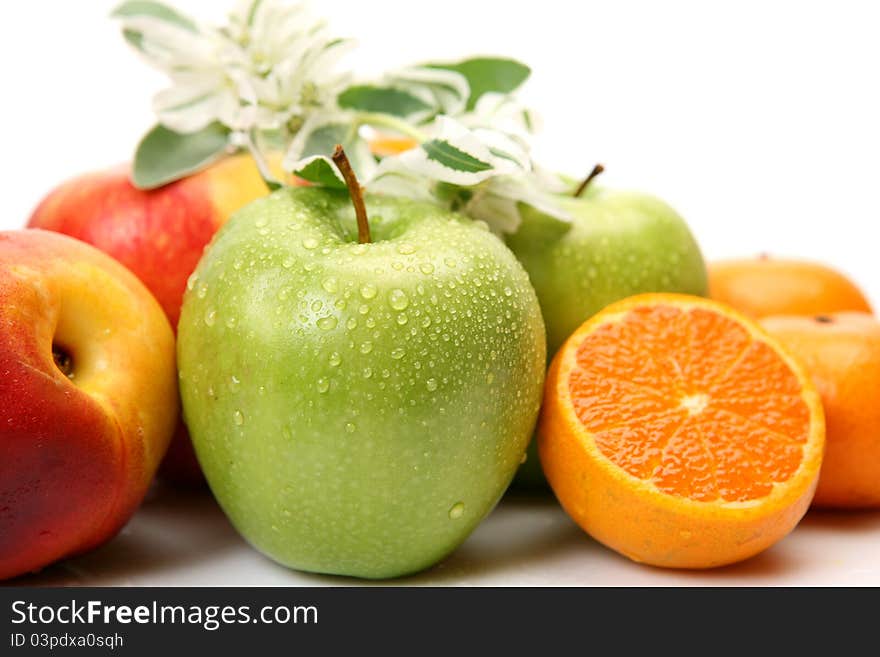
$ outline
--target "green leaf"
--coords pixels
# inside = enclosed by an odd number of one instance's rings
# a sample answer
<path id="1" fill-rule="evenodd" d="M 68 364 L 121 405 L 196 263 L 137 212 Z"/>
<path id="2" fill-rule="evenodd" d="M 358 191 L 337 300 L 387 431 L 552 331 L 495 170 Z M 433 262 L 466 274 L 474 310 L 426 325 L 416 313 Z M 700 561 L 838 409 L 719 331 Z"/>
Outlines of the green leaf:
<path id="1" fill-rule="evenodd" d="M 302 162 L 307 162 L 304 166 L 294 171 L 295 175 L 307 181 L 320 186 L 341 189 L 345 189 L 346 185 L 336 172 L 335 166 L 324 156 L 316 156 Z"/>
<path id="2" fill-rule="evenodd" d="M 457 72 L 465 77 L 470 85 L 471 93 L 467 103 L 467 109 L 472 110 L 481 96 L 488 92 L 504 93 L 511 93 L 524 83 L 531 73 L 531 68 L 515 60 L 500 58 L 483 57 L 470 59 L 454 64 L 430 64 L 429 67 L 453 71 Z"/>
<path id="3" fill-rule="evenodd" d="M 146 16 L 159 19 L 176 25 L 194 33 L 199 31 L 196 24 L 190 19 L 164 4 L 150 0 L 126 0 L 110 13 L 112 18 L 125 18 Z"/>
<path id="4" fill-rule="evenodd" d="M 228 142 L 228 129 L 216 122 L 195 133 L 183 134 L 172 131 L 160 125 L 156 126 L 146 134 L 137 147 L 134 162 L 132 177 L 133 184 L 140 189 L 153 189 L 196 172 L 220 158 L 225 152 Z"/>
<path id="5" fill-rule="evenodd" d="M 142 33 L 136 30 L 124 29 L 123 32 L 123 36 L 128 43 L 136 49 L 143 52 L 144 50 L 143 44 L 144 38 Z"/>
<path id="6" fill-rule="evenodd" d="M 353 169 L 360 180 L 367 181 L 371 179 L 376 166 L 376 160 L 371 151 L 368 143 L 359 135 L 356 124 L 351 123 L 346 117 L 335 115 L 310 117 L 300 129 L 292 141 L 285 157 L 283 166 L 286 170 L 297 174 L 316 157 L 322 157 L 330 165 L 330 156 L 338 143 L 344 148 Z M 324 185 L 328 179 L 322 175 L 321 181 L 312 180 Z M 340 184 L 331 180 L 331 185 Z"/>
<path id="7" fill-rule="evenodd" d="M 332 153 L 336 144 L 341 144 L 345 147 L 356 135 L 356 131 L 353 135 L 352 125 L 343 123 L 328 123 L 313 130 L 308 136 L 303 147 L 302 152 L 302 156 L 320 155 Z"/>
<path id="8" fill-rule="evenodd" d="M 253 26 L 257 11 L 262 3 L 262 0 L 253 0 L 247 14 L 247 24 L 249 27 Z"/>
<path id="9" fill-rule="evenodd" d="M 341 108 L 373 113 L 382 113 L 404 118 L 423 111 L 432 109 L 432 107 L 421 99 L 403 90 L 387 87 L 378 87 L 370 85 L 357 85 L 348 88 L 339 95 L 337 101 Z"/>
<path id="10" fill-rule="evenodd" d="M 489 170 L 493 168 L 491 164 L 478 159 L 454 146 L 447 141 L 433 139 L 422 144 L 421 147 L 427 154 L 428 159 L 435 161 L 450 169 L 468 173 L 477 173 Z"/>

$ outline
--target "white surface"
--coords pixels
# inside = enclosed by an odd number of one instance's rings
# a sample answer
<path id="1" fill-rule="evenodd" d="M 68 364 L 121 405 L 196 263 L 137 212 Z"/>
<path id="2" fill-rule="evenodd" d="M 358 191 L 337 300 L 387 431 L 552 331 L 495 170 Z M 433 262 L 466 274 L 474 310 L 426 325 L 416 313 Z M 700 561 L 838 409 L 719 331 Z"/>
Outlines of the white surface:
<path id="1" fill-rule="evenodd" d="M 504 500 L 457 551 L 436 567 L 415 576 L 387 582 L 396 585 L 529 586 L 827 586 L 859 586 L 880 584 L 880 512 L 862 513 L 810 512 L 793 533 L 769 550 L 735 566 L 700 572 L 666 570 L 634 564 L 590 539 L 565 515 L 552 496 L 534 497 L 512 496 Z M 208 493 L 184 493 L 162 489 L 154 490 L 132 522 L 112 542 L 87 555 L 53 566 L 37 575 L 12 581 L 19 585 L 260 586 L 305 586 L 369 584 L 349 578 L 310 575 L 285 569 L 251 549 L 231 527 Z"/>
<path id="2" fill-rule="evenodd" d="M 543 0 L 537 3 L 460 0 L 437 2 L 336 0 L 315 3 L 345 35 L 357 36 L 362 46 L 354 63 L 365 74 L 426 59 L 450 59 L 477 53 L 512 55 L 532 65 L 535 73 L 523 95 L 544 114 L 545 129 L 537 147 L 542 164 L 574 174 L 588 171 L 596 160 L 606 164 L 605 184 L 646 190 L 666 198 L 688 219 L 708 258 L 769 252 L 822 259 L 852 274 L 880 308 L 880 193 L 880 87 L 877 83 L 880 42 L 876 37 L 880 8 L 869 2 L 773 2 L 745 0 L 737 3 Z M 149 100 L 164 81 L 129 52 L 108 16 L 113 0 L 48 1 L 4 4 L 0 62 L 3 84 L 0 230 L 20 227 L 43 194 L 66 177 L 128 159 L 140 135 L 152 124 Z M 636 567 L 592 542 L 570 523 L 551 499 L 541 503 L 519 500 L 503 504 L 446 563 L 408 582 L 464 584 L 880 584 L 880 514 L 811 514 L 790 537 L 768 552 L 740 566 L 698 575 Z M 341 581 L 293 574 L 267 561 L 241 543 L 208 498 L 165 494 L 150 500 L 120 537 L 101 550 L 24 582 L 118 584 L 321 584 Z M 219 16 L 227 7 L 226 0 L 180 0 L 175 4 L 198 15 Z"/>

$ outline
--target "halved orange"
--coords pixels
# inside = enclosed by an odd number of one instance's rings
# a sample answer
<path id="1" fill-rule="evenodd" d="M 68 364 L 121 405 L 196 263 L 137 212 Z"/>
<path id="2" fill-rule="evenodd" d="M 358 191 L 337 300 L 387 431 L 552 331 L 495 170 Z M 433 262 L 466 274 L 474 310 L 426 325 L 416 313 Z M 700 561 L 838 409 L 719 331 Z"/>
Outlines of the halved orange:
<path id="1" fill-rule="evenodd" d="M 537 444 L 545 474 L 564 509 L 592 537 L 635 561 L 664 567 L 705 568 L 728 564 L 753 556 L 789 534 L 807 510 L 816 487 L 826 438 L 820 395 L 801 365 L 756 323 L 723 304 L 702 298 L 672 294 L 645 294 L 614 303 L 583 324 L 558 352 L 549 370 Z"/>

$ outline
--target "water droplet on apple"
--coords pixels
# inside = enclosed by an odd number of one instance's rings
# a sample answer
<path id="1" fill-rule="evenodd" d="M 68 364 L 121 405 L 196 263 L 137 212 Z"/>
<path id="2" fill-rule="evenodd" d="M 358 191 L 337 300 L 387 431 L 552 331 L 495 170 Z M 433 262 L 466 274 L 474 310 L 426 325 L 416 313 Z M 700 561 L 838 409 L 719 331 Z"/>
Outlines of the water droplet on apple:
<path id="1" fill-rule="evenodd" d="M 199 287 L 199 288 L 197 292 L 197 297 L 200 299 L 204 299 L 207 294 L 207 286 L 203 284 Z"/>
<path id="2" fill-rule="evenodd" d="M 235 326 L 237 319 L 231 316 L 226 319 L 225 324 L 228 328 L 232 329 Z"/>
<path id="3" fill-rule="evenodd" d="M 362 315 L 366 315 L 369 311 L 369 306 L 366 304 L 361 304 L 358 309 L 358 312 Z"/>
<path id="4" fill-rule="evenodd" d="M 307 249 L 310 250 L 316 249 L 319 243 L 318 240 L 313 237 L 309 237 L 302 240 L 302 246 Z"/>
<path id="5" fill-rule="evenodd" d="M 404 357 L 406 353 L 404 349 L 400 348 L 396 348 L 391 351 L 391 357 L 396 360 L 398 360 Z"/>
<path id="6" fill-rule="evenodd" d="M 371 352 L 373 348 L 373 344 L 369 341 L 366 341 L 361 344 L 359 349 L 362 354 L 367 354 Z"/>
<path id="7" fill-rule="evenodd" d="M 347 320 L 346 325 L 347 330 L 352 330 L 356 328 L 358 324 L 357 319 L 353 317 L 351 317 Z"/>
<path id="8" fill-rule="evenodd" d="M 236 426 L 242 426 L 244 422 L 244 417 L 243 413 L 239 410 L 235 410 L 233 414 L 233 419 Z"/>
<path id="9" fill-rule="evenodd" d="M 527 462 L 528 458 L 528 453 L 526 452 L 524 452 L 520 460 L 520 464 L 523 464 Z"/>
<path id="10" fill-rule="evenodd" d="M 426 275 L 432 274 L 434 272 L 434 268 L 433 264 L 429 263 L 430 262 L 420 263 L 419 268 L 422 273 Z"/>
<path id="11" fill-rule="evenodd" d="M 421 320 L 421 324 L 423 328 L 427 328 L 431 325 L 432 321 L 430 317 L 426 316 Z"/>
<path id="12" fill-rule="evenodd" d="M 333 330 L 337 325 L 337 318 L 332 315 L 320 318 L 316 322 L 317 326 L 322 330 L 326 331 Z"/>
<path id="13" fill-rule="evenodd" d="M 367 300 L 371 299 L 375 297 L 377 293 L 377 289 L 375 285 L 368 283 L 360 286 L 360 293 L 363 298 Z"/>
<path id="14" fill-rule="evenodd" d="M 460 518 L 464 513 L 465 507 L 464 503 L 459 501 L 450 508 L 448 512 L 448 517 L 453 520 Z"/>
<path id="15" fill-rule="evenodd" d="M 322 287 L 326 292 L 331 293 L 335 293 L 338 289 L 338 285 L 336 279 L 332 277 L 325 279 L 322 283 Z"/>
<path id="16" fill-rule="evenodd" d="M 454 268 L 456 267 L 456 263 L 454 259 L 448 257 L 444 259 L 444 263 L 445 263 L 447 267 Z"/>
<path id="17" fill-rule="evenodd" d="M 261 228 L 266 226 L 268 222 L 268 220 L 264 217 L 260 217 L 255 221 L 255 225 L 257 228 Z"/>
<path id="18" fill-rule="evenodd" d="M 210 309 L 205 313 L 204 320 L 206 326 L 210 327 L 215 324 L 216 316 L 216 309 Z"/>
<path id="19" fill-rule="evenodd" d="M 506 286 L 503 290 L 504 295 L 508 297 L 512 296 L 513 292 L 511 288 Z"/>
<path id="20" fill-rule="evenodd" d="M 187 283 L 187 290 L 191 291 L 194 289 L 195 285 L 199 278 L 199 274 L 197 272 L 193 272 L 188 278 Z"/>
<path id="21" fill-rule="evenodd" d="M 237 392 L 240 381 L 235 375 L 232 375 L 230 381 L 230 387 L 233 392 Z"/>
<path id="22" fill-rule="evenodd" d="M 405 310 L 409 304 L 408 298 L 405 292 L 400 289 L 393 289 L 389 295 L 389 305 L 396 310 Z"/>
<path id="23" fill-rule="evenodd" d="M 331 367 L 338 367 L 341 363 L 341 357 L 339 353 L 334 351 L 330 355 L 328 361 Z"/>
<path id="24" fill-rule="evenodd" d="M 408 322 L 408 318 L 405 314 L 401 313 L 397 318 L 397 323 L 400 325 L 404 325 Z"/>
<path id="25" fill-rule="evenodd" d="M 371 368 L 367 367 L 368 368 L 364 368 L 363 373 L 364 378 L 371 378 L 373 374 L 373 372 Z"/>
<path id="26" fill-rule="evenodd" d="M 426 382 L 426 386 L 428 390 L 432 392 L 436 390 L 438 386 L 437 380 L 433 378 L 429 378 Z"/>
<path id="27" fill-rule="evenodd" d="M 351 433 L 353 433 L 356 429 L 356 427 L 354 423 L 349 422 L 345 424 L 345 428 L 346 432 Z"/>
<path id="28" fill-rule="evenodd" d="M 288 269 L 292 267 L 294 263 L 294 259 L 290 256 L 288 256 L 283 259 L 282 263 L 282 267 L 286 269 Z"/>
<path id="29" fill-rule="evenodd" d="M 317 388 L 320 394 L 326 393 L 329 390 L 330 384 L 328 379 L 322 377 L 318 379 L 317 384 Z"/>
<path id="30" fill-rule="evenodd" d="M 313 300 L 310 306 L 312 312 L 319 312 L 323 307 L 323 303 L 321 300 L 315 299 L 317 300 Z"/>
<path id="31" fill-rule="evenodd" d="M 413 253 L 417 250 L 412 244 L 405 243 L 398 246 L 397 250 L 399 254 L 408 255 Z"/>

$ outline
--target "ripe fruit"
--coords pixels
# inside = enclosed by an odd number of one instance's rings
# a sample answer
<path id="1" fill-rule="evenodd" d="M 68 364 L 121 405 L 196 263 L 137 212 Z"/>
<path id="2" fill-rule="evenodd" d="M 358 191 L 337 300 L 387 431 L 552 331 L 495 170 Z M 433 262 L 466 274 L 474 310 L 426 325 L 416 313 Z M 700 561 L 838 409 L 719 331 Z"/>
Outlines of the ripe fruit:
<path id="1" fill-rule="evenodd" d="M 538 433 L 540 458 L 550 484 L 566 511 L 594 538 L 634 560 L 658 566 L 692 568 L 720 566 L 751 557 L 791 532 L 808 507 L 818 478 L 824 443 L 824 426 L 820 398 L 804 369 L 756 324 L 717 302 L 681 295 L 653 294 L 637 296 L 611 305 L 579 328 L 556 355 L 550 370 Z"/>
<path id="2" fill-rule="evenodd" d="M 567 338 L 587 319 L 612 302 L 635 294 L 647 292 L 676 292 L 699 295 L 705 294 L 707 289 L 705 265 L 699 248 L 687 225 L 677 213 L 659 199 L 636 193 L 595 190 L 584 198 L 559 197 L 558 201 L 573 217 L 573 223 L 562 232 L 551 230 L 537 213 L 528 212 L 519 231 L 507 239 L 508 245 L 524 266 L 537 293 L 547 328 L 548 353 L 552 356 Z"/>
<path id="3" fill-rule="evenodd" d="M 805 366 L 812 377 L 821 396 L 825 412 L 827 432 L 826 450 L 817 490 L 813 502 L 815 506 L 857 508 L 880 507 L 880 322 L 870 315 L 863 313 L 840 313 L 827 316 L 808 317 L 771 317 L 762 321 L 763 326 L 786 346 Z"/>
<path id="4" fill-rule="evenodd" d="M 582 198 L 559 197 L 559 202 L 574 218 L 569 228 L 526 208 L 522 227 L 506 241 L 528 273 L 539 299 L 548 334 L 548 356 L 552 356 L 577 327 L 608 304 L 634 294 L 649 292 L 675 292 L 703 295 L 707 290 L 705 266 L 698 246 L 686 224 L 680 216 L 662 201 L 646 195 L 609 191 L 590 187 Z M 530 449 L 530 455 L 517 477 L 517 484 L 538 485 L 544 481 L 535 449 Z"/>
<path id="5" fill-rule="evenodd" d="M 223 159 L 202 172 L 151 191 L 139 190 L 131 184 L 127 165 L 84 175 L 66 182 L 49 194 L 36 209 L 29 221 L 29 226 L 61 232 L 89 243 L 109 254 L 126 266 L 143 282 L 161 304 L 173 328 L 177 326 L 186 280 L 195 268 L 206 246 L 216 231 L 236 209 L 268 192 L 250 156 L 239 155 Z M 168 456 L 162 466 L 162 475 L 181 483 L 196 483 L 202 479 L 185 427 L 180 424 Z"/>
<path id="6" fill-rule="evenodd" d="M 162 310 L 145 287 L 120 264 L 94 248 L 73 239 L 44 231 L 0 232 L 0 458 L 0 579 L 11 578 L 95 547 L 112 537 L 125 523 L 141 501 L 167 447 L 179 416 L 173 334 Z"/>
<path id="7" fill-rule="evenodd" d="M 760 318 L 772 315 L 814 315 L 848 311 L 872 312 L 865 296 L 854 283 L 839 272 L 821 263 L 799 260 L 775 258 L 766 255 L 748 259 L 721 261 L 709 264 L 709 285 L 711 298 L 723 302 L 752 317 Z"/>
<path id="8" fill-rule="evenodd" d="M 502 242 L 478 224 L 431 204 L 386 197 L 366 197 L 373 242 L 358 243 L 359 226 L 346 194 L 315 188 L 283 189 L 242 209 L 220 232 L 192 278 L 180 321 L 178 351 L 185 416 L 209 485 L 233 524 L 253 546 L 281 563 L 300 570 L 378 578 L 404 575 L 432 565 L 461 543 L 501 497 L 522 458 L 540 407 L 545 361 L 545 337 L 539 307 L 525 272 Z"/>

